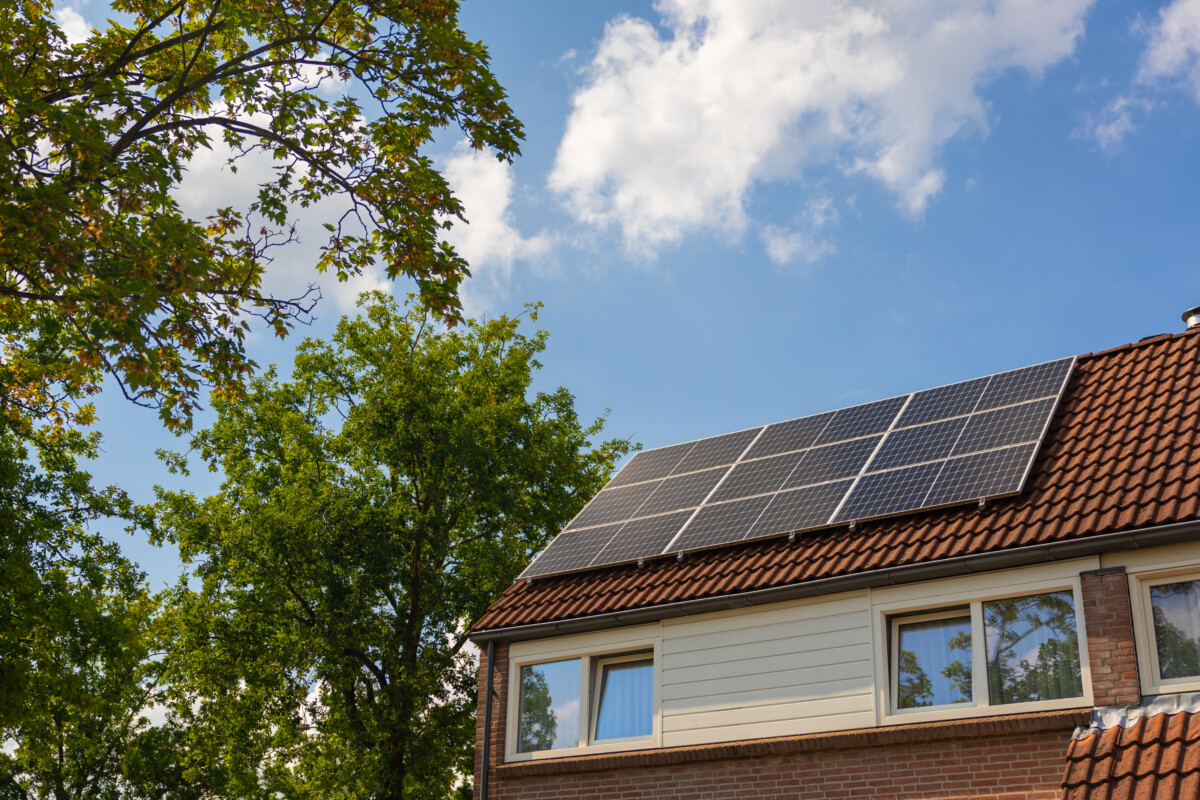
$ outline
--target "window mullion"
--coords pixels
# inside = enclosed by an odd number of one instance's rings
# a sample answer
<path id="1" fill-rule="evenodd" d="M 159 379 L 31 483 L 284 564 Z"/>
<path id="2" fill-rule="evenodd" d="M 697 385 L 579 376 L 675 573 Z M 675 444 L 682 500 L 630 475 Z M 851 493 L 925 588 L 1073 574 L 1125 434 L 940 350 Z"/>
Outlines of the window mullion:
<path id="1" fill-rule="evenodd" d="M 990 707 L 990 701 L 987 670 L 987 645 L 986 632 L 982 609 L 982 602 L 976 601 L 970 603 L 972 627 L 972 700 L 977 707 Z"/>
<path id="2" fill-rule="evenodd" d="M 593 711 L 592 692 L 593 674 L 596 659 L 589 656 L 582 657 L 579 732 L 578 746 L 587 746 L 591 741 L 591 735 Z"/>

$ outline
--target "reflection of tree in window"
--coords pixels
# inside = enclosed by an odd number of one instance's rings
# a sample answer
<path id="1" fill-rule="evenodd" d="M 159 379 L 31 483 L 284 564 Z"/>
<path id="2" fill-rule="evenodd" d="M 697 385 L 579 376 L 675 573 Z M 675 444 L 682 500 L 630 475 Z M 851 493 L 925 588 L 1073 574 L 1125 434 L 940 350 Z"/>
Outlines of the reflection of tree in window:
<path id="1" fill-rule="evenodd" d="M 519 752 L 531 752 L 551 749 L 554 744 L 557 726 L 556 718 L 551 708 L 552 700 L 546 677 L 538 672 L 525 667 L 520 673 L 522 678 L 519 729 L 520 735 Z"/>
<path id="2" fill-rule="evenodd" d="M 920 666 L 918 658 L 915 652 L 908 650 L 901 650 L 899 654 L 898 687 L 898 708 L 905 708 L 923 707 L 932 705 L 933 697 L 931 682 L 927 674 Z"/>
<path id="3" fill-rule="evenodd" d="M 960 696 L 952 702 L 969 702 L 973 697 L 972 688 L 972 668 L 971 649 L 972 639 L 969 631 L 962 631 L 950 640 L 948 645 L 951 650 L 963 652 L 963 656 L 947 665 L 942 671 L 943 676 L 949 679 L 952 687 Z"/>
<path id="4" fill-rule="evenodd" d="M 1200 675 L 1200 617 L 1197 613 L 1197 596 L 1200 583 L 1196 580 L 1151 587 L 1152 610 L 1160 674 L 1161 679 L 1173 679 Z"/>
<path id="5" fill-rule="evenodd" d="M 1072 592 L 1064 591 L 1026 597 L 987 602 L 983 604 L 987 650 L 988 677 L 991 702 L 997 704 L 1037 701 L 1082 696 L 1082 682 Z"/>
<path id="6" fill-rule="evenodd" d="M 971 640 L 970 621 L 968 617 L 949 617 L 938 619 L 905 623 L 898 625 L 897 668 L 897 689 L 896 704 L 899 709 L 918 708 L 971 702 Z"/>

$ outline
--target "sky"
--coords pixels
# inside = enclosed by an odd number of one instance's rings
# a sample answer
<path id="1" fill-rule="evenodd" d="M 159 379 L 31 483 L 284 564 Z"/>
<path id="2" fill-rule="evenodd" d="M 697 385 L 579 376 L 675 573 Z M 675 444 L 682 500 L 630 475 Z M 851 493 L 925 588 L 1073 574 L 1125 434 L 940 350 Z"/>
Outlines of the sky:
<path id="1" fill-rule="evenodd" d="M 450 130 L 429 149 L 465 206 L 470 225 L 457 225 L 447 236 L 473 266 L 462 296 L 472 317 L 519 313 L 527 301 L 545 303 L 537 324 L 551 335 L 538 388 L 568 387 L 586 419 L 609 410 L 607 432 L 653 448 L 865 402 L 1181 330 L 1180 314 L 1200 299 L 1200 0 L 1095 3 L 1088 0 L 680 0 L 567 3 L 544 0 L 466 0 L 460 21 L 491 53 L 492 65 L 526 131 L 522 154 L 511 166 L 469 148 Z M 106 444 L 92 470 L 98 483 L 118 482 L 139 500 L 151 501 L 155 484 L 212 493 L 219 480 L 198 470 L 186 481 L 166 474 L 153 451 L 187 446 L 162 430 L 155 415 L 106 392 L 97 404 Z M 325 336 L 364 287 L 404 294 L 412 287 L 371 272 L 346 285 L 325 281 L 317 322 L 281 343 L 257 334 L 250 345 L 259 364 L 287 363 L 302 336 Z M 178 194 L 181 204 L 199 215 L 238 196 L 254 179 L 253 168 L 231 175 L 218 151 L 195 160 Z M 136 536 L 119 539 L 159 588 L 179 574 L 175 553 L 153 549 Z M 312 246 L 276 263 L 267 284 L 281 291 L 312 281 Z M 99 0 L 80 0 L 57 11 L 69 36 L 105 23 Z M 337 208 L 309 209 L 299 221 L 302 237 Z"/>

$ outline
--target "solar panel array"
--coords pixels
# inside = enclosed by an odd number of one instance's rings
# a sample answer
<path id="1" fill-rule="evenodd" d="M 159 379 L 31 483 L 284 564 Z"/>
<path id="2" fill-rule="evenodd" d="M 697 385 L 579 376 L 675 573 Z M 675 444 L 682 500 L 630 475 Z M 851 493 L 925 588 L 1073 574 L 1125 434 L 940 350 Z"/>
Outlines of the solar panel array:
<path id="1" fill-rule="evenodd" d="M 920 392 L 687 443 L 637 453 L 521 575 L 526 578 L 585 569 L 833 525 L 1019 493 L 1076 360 L 1068 358 Z"/>

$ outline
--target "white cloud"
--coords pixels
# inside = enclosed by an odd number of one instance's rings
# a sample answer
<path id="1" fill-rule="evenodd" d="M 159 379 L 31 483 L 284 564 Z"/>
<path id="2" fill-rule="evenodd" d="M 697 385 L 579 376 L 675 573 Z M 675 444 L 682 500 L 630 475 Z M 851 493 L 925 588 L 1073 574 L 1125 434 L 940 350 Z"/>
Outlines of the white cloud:
<path id="1" fill-rule="evenodd" d="M 1101 149 L 1107 151 L 1114 150 L 1120 146 L 1126 136 L 1136 131 L 1138 126 L 1134 119 L 1134 113 L 1148 111 L 1152 106 L 1152 102 L 1136 94 L 1119 95 L 1107 104 L 1101 113 L 1096 115 L 1088 114 L 1083 124 L 1072 133 L 1073 138 L 1091 139 Z"/>
<path id="2" fill-rule="evenodd" d="M 1175 0 L 1160 11 L 1158 22 L 1149 29 L 1150 39 L 1141 60 L 1138 78 L 1141 83 L 1156 83 L 1162 81 L 1182 81 L 1200 103 L 1200 0 Z"/>
<path id="3" fill-rule="evenodd" d="M 69 7 L 65 7 L 54 10 L 55 20 L 62 31 L 69 45 L 81 43 L 87 40 L 91 34 L 91 27 L 76 9 Z"/>
<path id="4" fill-rule="evenodd" d="M 511 278 L 513 265 L 517 261 L 531 262 L 537 269 L 549 255 L 553 243 L 545 233 L 526 238 L 516 229 L 510 209 L 514 185 L 513 167 L 488 153 L 472 149 L 461 141 L 443 165 L 443 174 L 462 205 L 467 224 L 458 221 L 444 234 L 444 238 L 470 265 L 472 276 L 463 286 L 461 293 L 465 310 L 474 315 L 490 310 L 495 299 L 503 294 L 505 286 Z"/>
<path id="5" fill-rule="evenodd" d="M 330 302 L 337 313 L 353 312 L 360 292 L 371 290 L 391 291 L 392 285 L 379 265 L 373 266 L 343 282 L 333 273 L 320 274 L 314 269 L 329 233 L 321 226 L 326 222 L 335 223 L 348 207 L 348 200 L 333 197 L 306 208 L 294 208 L 291 219 L 296 225 L 297 242 L 277 250 L 263 277 L 263 288 L 266 293 L 282 298 L 299 297 L 311 283 L 321 290 L 324 301 L 317 309 L 318 316 L 328 312 Z M 238 160 L 236 173 L 228 166 L 231 149 L 216 134 L 210 143 L 212 149 L 198 148 L 188 163 L 186 173 L 175 195 L 183 211 L 194 219 L 204 219 L 223 206 L 244 211 L 263 183 L 271 180 L 276 164 L 270 155 L 256 150 Z M 266 117 L 250 119 L 265 125 Z"/>
<path id="6" fill-rule="evenodd" d="M 796 262 L 809 266 L 821 259 L 837 252 L 836 246 L 821 234 L 822 229 L 837 222 L 838 215 L 831 199 L 827 197 L 819 197 L 809 202 L 808 206 L 791 229 L 773 225 L 766 225 L 760 231 L 760 236 L 769 257 L 779 265 Z"/>
<path id="7" fill-rule="evenodd" d="M 978 92 L 1004 70 L 1016 68 L 1036 74 L 1072 54 L 1092 0 L 912 0 L 906 3 L 832 0 L 662 0 L 656 5 L 664 32 L 647 21 L 623 15 L 610 22 L 573 105 L 549 184 L 564 196 L 578 220 L 594 226 L 618 225 L 630 250 L 651 253 L 700 228 L 741 235 L 749 224 L 746 203 L 756 182 L 798 177 L 802 168 L 824 163 L 874 177 L 890 189 L 905 212 L 918 217 L 941 190 L 946 177 L 938 162 L 941 149 L 956 134 L 987 131 L 986 107 Z"/>

